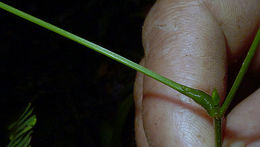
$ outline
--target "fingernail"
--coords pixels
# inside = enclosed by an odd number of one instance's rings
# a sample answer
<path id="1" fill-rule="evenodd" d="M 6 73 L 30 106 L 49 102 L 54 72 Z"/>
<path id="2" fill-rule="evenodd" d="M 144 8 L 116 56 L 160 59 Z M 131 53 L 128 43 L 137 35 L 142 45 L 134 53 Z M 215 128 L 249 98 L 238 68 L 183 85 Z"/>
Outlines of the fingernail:
<path id="1" fill-rule="evenodd" d="M 257 141 L 256 141 L 252 143 L 251 143 L 246 147 L 260 147 L 260 140 L 259 140 Z"/>

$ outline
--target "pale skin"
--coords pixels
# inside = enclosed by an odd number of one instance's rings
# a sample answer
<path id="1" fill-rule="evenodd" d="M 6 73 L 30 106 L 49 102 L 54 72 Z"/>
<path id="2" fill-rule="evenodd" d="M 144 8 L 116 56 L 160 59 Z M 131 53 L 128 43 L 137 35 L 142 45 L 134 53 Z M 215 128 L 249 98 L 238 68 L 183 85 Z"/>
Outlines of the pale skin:
<path id="1" fill-rule="evenodd" d="M 210 95 L 214 88 L 217 89 L 223 101 L 227 91 L 227 72 L 247 51 L 257 30 L 260 25 L 260 0 L 158 0 L 154 5 L 146 18 L 143 29 L 143 44 L 145 51 L 145 55 L 140 64 L 172 80 L 187 86 L 205 91 Z M 189 98 L 162 84 L 150 78 L 138 73 L 136 78 L 134 96 L 135 96 L 136 114 L 135 122 L 136 140 L 137 146 L 144 147 L 150 146 L 155 147 L 212 147 L 215 145 L 214 134 L 214 130 L 211 118 L 207 115 L 205 110 Z M 260 85 L 257 85 L 258 89 L 233 108 L 229 114 L 226 114 L 226 120 L 223 126 L 223 147 L 259 147 L 260 145 Z M 254 75 L 260 75 L 260 48 L 258 48 L 249 72 Z M 260 81 L 259 76 L 256 77 L 255 81 Z"/>

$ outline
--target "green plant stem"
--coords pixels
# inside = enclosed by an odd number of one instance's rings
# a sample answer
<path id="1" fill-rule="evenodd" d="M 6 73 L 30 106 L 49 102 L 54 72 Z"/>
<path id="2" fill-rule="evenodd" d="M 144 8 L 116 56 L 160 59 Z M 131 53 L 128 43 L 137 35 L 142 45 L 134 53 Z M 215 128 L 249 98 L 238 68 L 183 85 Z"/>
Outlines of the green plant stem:
<path id="1" fill-rule="evenodd" d="M 260 41 L 260 28 L 258 28 L 258 30 L 256 34 L 253 42 L 250 48 L 246 57 L 243 62 L 239 72 L 232 86 L 230 91 L 227 96 L 222 106 L 221 107 L 220 111 L 220 115 L 223 116 L 228 108 L 235 95 L 235 94 L 238 89 L 240 84 L 241 84 L 242 80 L 248 69 L 249 65 L 251 62 L 257 49 L 258 45 Z"/>
<path id="2" fill-rule="evenodd" d="M 23 12 L 17 9 L 0 2 L 0 7 L 7 11 L 23 18 L 36 24 L 67 38 L 72 40 L 82 45 L 92 49 L 121 63 L 124 64 L 129 67 L 146 74 L 151 77 L 156 79 L 161 82 L 168 85 L 175 85 L 176 89 L 181 89 L 181 85 L 177 84 L 176 83 L 171 81 L 168 79 L 157 74 L 148 69 L 144 68 L 144 67 L 129 60 L 123 57 L 104 48 L 98 45 L 84 39 L 69 32 L 59 28 L 51 24 L 37 18 L 33 16 Z"/>
<path id="3" fill-rule="evenodd" d="M 215 142 L 216 146 L 215 144 L 216 147 L 221 147 L 222 145 L 222 119 L 220 118 L 214 118 L 214 122 L 215 136 Z"/>
<path id="4" fill-rule="evenodd" d="M 170 85 L 175 85 L 173 86 L 177 88 L 175 89 L 181 89 L 181 85 L 174 82 L 170 80 L 155 73 L 150 70 L 123 57 L 100 46 L 80 37 L 73 34 L 67 31 L 57 27 L 49 23 L 35 17 L 31 15 L 21 11 L 15 8 L 0 2 L 0 8 L 1 8 L 11 13 L 21 17 L 40 26 L 45 28 L 58 34 L 64 37 L 74 41 L 82 45 L 92 49 L 104 55 L 121 63 L 129 67 L 146 74 L 147 75 L 165 84 Z"/>
<path id="5" fill-rule="evenodd" d="M 82 45 L 92 49 L 95 51 L 100 53 L 127 66 L 140 72 L 144 73 L 144 74 L 157 80 L 166 85 L 191 98 L 196 102 L 206 109 L 210 115 L 211 116 L 215 115 L 215 111 L 213 108 L 213 103 L 211 98 L 209 95 L 202 91 L 194 89 L 191 88 L 177 83 L 156 73 L 155 73 L 148 69 L 125 58 L 100 46 L 80 37 L 73 34 L 67 31 L 57 27 L 51 24 L 19 10 L 15 8 L 0 2 L 0 8 L 1 8 L 11 13 L 21 17 L 40 26 L 45 28 L 58 34 L 64 37 L 74 41 Z"/>

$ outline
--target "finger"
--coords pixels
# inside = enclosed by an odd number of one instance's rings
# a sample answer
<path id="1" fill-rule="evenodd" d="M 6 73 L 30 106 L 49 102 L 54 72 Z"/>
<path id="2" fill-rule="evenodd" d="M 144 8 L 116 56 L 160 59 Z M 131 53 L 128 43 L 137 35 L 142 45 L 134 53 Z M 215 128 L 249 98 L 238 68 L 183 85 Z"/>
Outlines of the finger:
<path id="1" fill-rule="evenodd" d="M 220 0 L 209 0 L 205 2 L 205 3 L 208 8 L 212 13 L 212 14 L 216 19 L 220 27 L 223 31 L 227 44 L 227 50 L 229 57 L 229 62 L 235 62 L 245 54 L 250 46 L 257 30 L 260 26 L 260 0 L 251 0 L 247 1 L 243 0 L 230 0 L 226 1 Z"/>
<path id="2" fill-rule="evenodd" d="M 232 146 L 236 146 L 259 147 L 260 145 L 260 129 L 259 125 L 260 119 L 260 89 L 256 91 L 251 95 L 234 108 L 231 112 L 227 117 L 226 127 L 225 132 L 225 137 L 224 146 L 228 147 L 234 145 Z"/>
<path id="3" fill-rule="evenodd" d="M 219 0 L 215 0 L 213 1 L 209 0 L 205 2 L 205 3 L 208 8 L 212 13 L 212 14 L 216 19 L 220 27 L 223 31 L 226 41 L 228 57 L 229 64 L 240 63 L 237 61 L 242 61 L 242 57 L 244 57 L 250 46 L 258 28 L 260 27 L 260 0 L 251 0 L 247 1 L 243 0 L 231 0 L 227 1 Z M 252 65 L 249 69 L 252 73 L 259 74 L 260 72 L 260 46 L 253 60 Z"/>
<path id="4" fill-rule="evenodd" d="M 142 110 L 143 91 L 143 77 L 144 77 L 142 73 L 138 72 L 137 73 L 136 78 L 134 86 L 134 92 L 135 110 L 136 108 L 135 115 L 135 130 L 136 144 L 141 147 L 149 147 L 144 131 L 143 125 Z M 142 59 L 140 63 L 140 65 L 144 65 L 144 59 Z"/>
<path id="5" fill-rule="evenodd" d="M 222 98 L 225 94 L 226 70 L 226 52 L 224 35 L 215 19 L 204 4 L 197 1 L 186 2 L 178 1 L 166 1 L 162 0 L 157 2 L 152 9 L 146 19 L 143 32 L 143 40 L 145 51 L 145 66 L 156 72 L 177 82 L 210 93 L 215 87 L 219 91 Z M 211 120 L 200 106 L 196 104 L 190 99 L 182 95 L 168 87 L 148 77 L 144 77 L 143 98 L 143 123 L 149 146 L 214 146 L 214 131 Z"/>

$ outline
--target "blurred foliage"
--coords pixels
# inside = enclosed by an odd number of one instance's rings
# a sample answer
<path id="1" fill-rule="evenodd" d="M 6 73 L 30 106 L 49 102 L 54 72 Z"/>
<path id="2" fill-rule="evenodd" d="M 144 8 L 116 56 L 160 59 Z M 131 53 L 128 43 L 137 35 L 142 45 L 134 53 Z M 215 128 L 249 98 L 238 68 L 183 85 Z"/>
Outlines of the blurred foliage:
<path id="1" fill-rule="evenodd" d="M 20 116 L 13 124 L 9 125 L 8 129 L 10 132 L 9 137 L 10 141 L 7 147 L 28 147 L 32 146 L 30 144 L 31 140 L 32 128 L 35 126 L 36 122 L 36 115 L 32 115 L 33 109 L 32 110 L 31 105 L 29 102 L 29 104 L 25 110 Z"/>
<path id="2" fill-rule="evenodd" d="M 35 126 L 32 141 L 32 146 L 43 147 L 55 147 L 64 146 L 68 147 L 93 146 L 106 146 L 115 144 L 126 147 L 135 146 L 134 137 L 134 111 L 132 98 L 129 98 L 133 90 L 132 88 L 135 75 L 135 71 L 130 69 L 107 58 L 37 26 L 19 18 L 0 10 L 0 32 L 1 34 L 0 39 L 1 47 L 0 52 L 2 65 L 0 70 L 4 75 L 1 84 L 1 90 L 2 96 L 0 100 L 0 111 L 1 115 L 0 134 L 0 146 L 8 144 L 7 127 L 14 120 L 17 115 L 28 102 L 32 102 L 37 116 L 37 125 Z M 23 0 L 11 1 L 5 0 L 4 2 L 74 33 L 107 48 L 136 62 L 140 60 L 143 55 L 143 51 L 141 41 L 141 35 L 142 25 L 146 14 L 154 1 L 150 0 L 95 0 L 53 1 L 47 0 L 41 1 Z"/>

